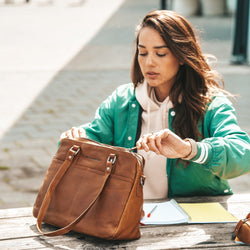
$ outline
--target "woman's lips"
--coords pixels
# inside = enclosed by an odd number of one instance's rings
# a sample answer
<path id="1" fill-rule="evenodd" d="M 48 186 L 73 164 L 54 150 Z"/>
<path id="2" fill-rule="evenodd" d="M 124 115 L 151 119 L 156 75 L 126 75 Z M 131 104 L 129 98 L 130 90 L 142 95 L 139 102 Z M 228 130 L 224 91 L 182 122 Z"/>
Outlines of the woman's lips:
<path id="1" fill-rule="evenodd" d="M 159 74 L 155 72 L 148 72 L 146 73 L 149 78 L 152 79 L 156 78 Z"/>

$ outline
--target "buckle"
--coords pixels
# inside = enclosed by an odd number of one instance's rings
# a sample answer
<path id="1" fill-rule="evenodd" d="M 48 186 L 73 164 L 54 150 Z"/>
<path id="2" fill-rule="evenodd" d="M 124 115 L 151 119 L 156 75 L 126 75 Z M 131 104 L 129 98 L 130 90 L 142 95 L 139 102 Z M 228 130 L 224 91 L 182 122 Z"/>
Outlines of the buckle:
<path id="1" fill-rule="evenodd" d="M 115 162 L 117 157 L 116 156 L 115 154 L 111 154 L 111 156 L 110 154 L 107 160 L 107 162 L 111 162 L 113 166 Z"/>
<path id="2" fill-rule="evenodd" d="M 74 155 L 77 155 L 80 150 L 80 146 L 74 153 Z"/>
<path id="3" fill-rule="evenodd" d="M 77 155 L 80 150 L 80 147 L 75 145 L 71 147 L 70 150 L 73 151 L 75 157 L 76 154 Z M 77 149 L 74 148 L 77 147 Z"/>

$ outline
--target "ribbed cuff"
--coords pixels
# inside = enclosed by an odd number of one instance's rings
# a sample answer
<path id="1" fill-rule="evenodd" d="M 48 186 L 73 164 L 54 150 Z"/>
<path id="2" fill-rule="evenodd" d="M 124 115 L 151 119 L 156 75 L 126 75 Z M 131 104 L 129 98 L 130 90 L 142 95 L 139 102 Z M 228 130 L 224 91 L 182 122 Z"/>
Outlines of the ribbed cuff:
<path id="1" fill-rule="evenodd" d="M 207 160 L 209 155 L 209 150 L 211 146 L 207 143 L 197 142 L 197 154 L 192 160 L 192 162 L 199 163 L 197 164 L 202 164 L 206 163 Z"/>

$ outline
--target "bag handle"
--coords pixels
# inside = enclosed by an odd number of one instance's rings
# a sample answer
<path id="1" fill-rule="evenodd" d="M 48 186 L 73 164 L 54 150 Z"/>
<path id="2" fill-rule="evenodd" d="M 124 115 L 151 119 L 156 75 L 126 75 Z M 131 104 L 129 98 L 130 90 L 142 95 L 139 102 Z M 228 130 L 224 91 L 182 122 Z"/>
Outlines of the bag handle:
<path id="1" fill-rule="evenodd" d="M 70 223 L 64 227 L 60 229 L 54 231 L 48 232 L 44 232 L 42 229 L 42 222 L 45 216 L 46 212 L 48 208 L 54 191 L 69 167 L 70 167 L 75 157 L 78 153 L 80 150 L 80 146 L 73 145 L 69 150 L 67 154 L 66 158 L 64 162 L 58 170 L 56 174 L 52 180 L 48 188 L 41 206 L 37 217 L 37 227 L 38 231 L 44 235 L 49 236 L 57 236 L 70 232 L 74 225 L 78 223 L 80 220 L 92 206 L 98 198 L 101 193 L 103 190 L 106 182 L 111 173 L 116 157 L 116 155 L 111 153 L 107 159 L 106 168 L 104 176 L 103 182 L 97 194 L 94 199 L 90 202 L 89 206 L 76 218 Z"/>
<path id="2" fill-rule="evenodd" d="M 241 227 L 244 222 L 243 220 L 239 220 L 239 221 L 236 226 L 234 230 L 234 233 L 237 237 L 239 231 Z"/>

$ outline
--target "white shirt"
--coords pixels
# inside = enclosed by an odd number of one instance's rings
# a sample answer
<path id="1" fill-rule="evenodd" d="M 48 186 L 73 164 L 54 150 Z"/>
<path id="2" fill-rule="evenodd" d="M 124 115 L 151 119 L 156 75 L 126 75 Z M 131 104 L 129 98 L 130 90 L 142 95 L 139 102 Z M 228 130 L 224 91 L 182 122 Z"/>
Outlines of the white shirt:
<path id="1" fill-rule="evenodd" d="M 141 136 L 145 134 L 153 132 L 157 132 L 163 129 L 168 128 L 168 117 L 169 109 L 173 106 L 168 96 L 162 103 L 158 101 L 155 94 L 154 88 L 150 87 L 145 81 L 144 83 L 137 86 L 135 91 L 136 97 L 141 106 L 143 110 L 142 115 Z M 166 199 L 168 191 L 168 181 L 166 168 L 167 166 L 167 158 L 161 155 L 158 155 L 153 152 L 146 152 L 143 150 L 138 150 L 138 153 L 144 156 L 145 160 L 145 167 L 144 172 L 146 179 L 143 190 L 144 194 L 144 199 Z"/>

